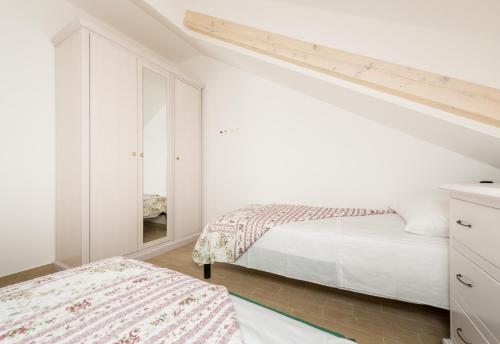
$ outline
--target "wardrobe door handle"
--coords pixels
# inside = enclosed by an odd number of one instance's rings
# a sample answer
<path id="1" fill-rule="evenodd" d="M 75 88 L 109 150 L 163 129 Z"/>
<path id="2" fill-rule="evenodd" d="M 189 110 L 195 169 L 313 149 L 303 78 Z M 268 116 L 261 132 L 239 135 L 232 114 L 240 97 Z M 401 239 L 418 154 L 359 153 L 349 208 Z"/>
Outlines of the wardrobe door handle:
<path id="1" fill-rule="evenodd" d="M 474 286 L 470 283 L 467 283 L 465 282 L 460 278 L 464 277 L 460 274 L 457 274 L 456 277 L 458 281 L 467 286 L 471 288 Z"/>
<path id="2" fill-rule="evenodd" d="M 137 155 L 137 153 L 135 152 L 133 152 L 131 153 L 133 157 L 136 157 Z"/>
<path id="3" fill-rule="evenodd" d="M 463 338 L 461 334 L 462 334 L 463 331 L 462 328 L 458 328 L 457 327 L 456 332 L 458 336 L 463 342 L 463 343 L 468 344 L 472 344 L 472 343 L 467 341 Z"/>
<path id="4" fill-rule="evenodd" d="M 470 223 L 466 223 L 461 220 L 457 220 L 456 222 L 457 224 L 462 226 L 465 227 L 472 228 L 472 225 Z"/>

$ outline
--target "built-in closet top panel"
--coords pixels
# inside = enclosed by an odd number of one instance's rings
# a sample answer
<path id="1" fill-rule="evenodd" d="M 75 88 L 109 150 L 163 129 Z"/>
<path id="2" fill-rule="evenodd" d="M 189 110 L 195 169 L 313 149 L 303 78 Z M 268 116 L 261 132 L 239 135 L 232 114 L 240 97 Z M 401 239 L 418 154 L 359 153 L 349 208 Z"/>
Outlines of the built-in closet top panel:
<path id="1" fill-rule="evenodd" d="M 57 46 L 75 32 L 83 28 L 89 31 L 109 39 L 127 49 L 139 58 L 149 61 L 175 74 L 177 78 L 197 88 L 203 88 L 203 83 L 184 73 L 174 64 L 156 53 L 118 31 L 94 18 L 95 19 L 77 17 L 72 21 L 52 38 L 52 43 Z"/>

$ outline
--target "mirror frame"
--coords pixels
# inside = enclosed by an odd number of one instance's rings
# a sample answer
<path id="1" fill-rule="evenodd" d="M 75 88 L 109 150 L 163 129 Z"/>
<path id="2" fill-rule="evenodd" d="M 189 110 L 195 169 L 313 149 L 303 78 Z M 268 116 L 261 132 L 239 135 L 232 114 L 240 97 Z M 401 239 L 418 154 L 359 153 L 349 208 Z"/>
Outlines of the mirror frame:
<path id="1" fill-rule="evenodd" d="M 138 169 L 138 249 L 140 250 L 170 241 L 174 239 L 174 163 L 173 158 L 175 154 L 174 147 L 174 135 L 173 82 L 174 78 L 171 72 L 149 62 L 139 59 L 137 64 L 138 86 L 138 128 L 140 128 L 138 135 L 138 152 L 144 152 L 144 129 L 143 94 L 143 69 L 146 68 L 162 76 L 166 81 L 166 113 L 167 155 L 167 178 L 166 183 L 167 211 L 166 236 L 146 243 L 143 242 L 143 213 L 144 175 L 143 170 L 144 166 L 143 159 L 139 159 Z"/>

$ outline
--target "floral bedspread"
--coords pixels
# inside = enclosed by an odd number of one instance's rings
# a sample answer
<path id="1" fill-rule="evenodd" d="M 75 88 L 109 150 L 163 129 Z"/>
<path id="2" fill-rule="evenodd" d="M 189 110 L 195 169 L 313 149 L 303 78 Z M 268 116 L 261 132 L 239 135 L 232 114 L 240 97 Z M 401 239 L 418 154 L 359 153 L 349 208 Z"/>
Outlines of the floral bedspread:
<path id="1" fill-rule="evenodd" d="M 277 204 L 268 205 L 252 205 L 223 215 L 209 223 L 202 232 L 193 251 L 193 261 L 199 264 L 209 264 L 215 262 L 226 262 L 231 263 L 237 260 L 254 243 L 271 228 L 286 223 L 346 216 L 363 216 L 395 213 L 392 209 L 383 210 L 356 208 L 332 208 Z"/>
<path id="2" fill-rule="evenodd" d="M 119 257 L 97 262 L 0 289 L 0 343 L 169 343 L 242 343 L 242 337 L 232 303 L 226 288 L 210 284 L 174 271 L 157 267 L 143 262 Z"/>
<path id="3" fill-rule="evenodd" d="M 143 197 L 143 217 L 148 218 L 157 217 L 163 213 L 167 213 L 167 198 L 163 196 L 157 195 L 151 195 L 145 194 Z"/>

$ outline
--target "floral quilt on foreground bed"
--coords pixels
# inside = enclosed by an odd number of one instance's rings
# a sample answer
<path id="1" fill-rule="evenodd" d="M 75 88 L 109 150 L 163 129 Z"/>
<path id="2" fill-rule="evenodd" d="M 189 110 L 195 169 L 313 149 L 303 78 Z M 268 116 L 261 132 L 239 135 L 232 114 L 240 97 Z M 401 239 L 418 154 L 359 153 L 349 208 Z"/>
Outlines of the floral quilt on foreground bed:
<path id="1" fill-rule="evenodd" d="M 185 343 L 242 343 L 242 337 L 232 303 L 226 288 L 206 283 L 177 272 L 134 260 L 119 258 L 112 258 L 0 289 L 0 343 Z"/>
<path id="2" fill-rule="evenodd" d="M 383 210 L 356 208 L 332 208 L 276 204 L 268 205 L 252 205 L 223 215 L 208 224 L 202 232 L 194 248 L 193 257 L 194 262 L 201 264 L 209 264 L 215 262 L 226 262 L 231 263 L 235 261 L 243 254 L 263 235 L 270 229 L 281 224 L 311 220 L 316 220 L 334 217 L 380 215 L 394 213 L 391 209 Z"/>

